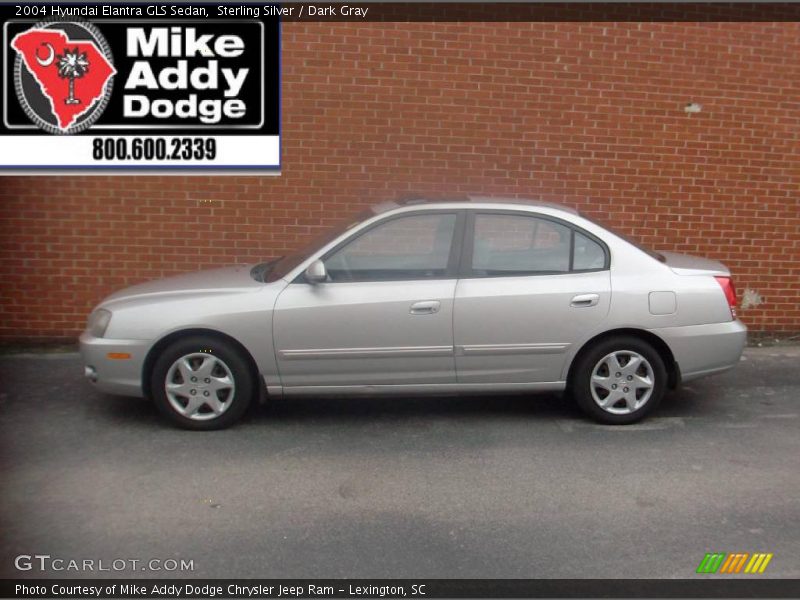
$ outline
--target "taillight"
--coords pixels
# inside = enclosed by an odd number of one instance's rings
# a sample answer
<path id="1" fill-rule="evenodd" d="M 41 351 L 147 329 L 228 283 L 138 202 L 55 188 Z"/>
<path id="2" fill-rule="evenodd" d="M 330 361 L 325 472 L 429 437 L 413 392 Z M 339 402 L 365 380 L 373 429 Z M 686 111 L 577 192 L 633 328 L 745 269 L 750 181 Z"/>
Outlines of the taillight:
<path id="1" fill-rule="evenodd" d="M 727 276 L 716 276 L 715 278 L 721 287 L 728 302 L 732 318 L 736 319 L 736 292 L 734 283 L 731 277 Z"/>

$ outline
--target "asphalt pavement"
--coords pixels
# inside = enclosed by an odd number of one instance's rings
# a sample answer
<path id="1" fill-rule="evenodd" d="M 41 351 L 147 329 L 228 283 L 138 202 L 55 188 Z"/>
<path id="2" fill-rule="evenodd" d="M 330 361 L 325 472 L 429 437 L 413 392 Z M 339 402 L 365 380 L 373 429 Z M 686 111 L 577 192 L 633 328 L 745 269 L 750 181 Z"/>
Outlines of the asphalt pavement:
<path id="1" fill-rule="evenodd" d="M 641 424 L 623 427 L 600 426 L 589 421 L 558 396 L 277 400 L 253 412 L 243 424 L 222 432 L 186 432 L 169 427 L 148 401 L 103 395 L 83 379 L 80 358 L 74 354 L 0 356 L 0 577 L 91 576 L 91 572 L 39 570 L 18 571 L 13 563 L 20 554 L 68 560 L 127 561 L 124 570 L 94 573 L 101 576 L 178 577 L 297 577 L 678 578 L 693 577 L 706 552 L 766 552 L 775 554 L 762 577 L 800 577 L 800 346 L 747 349 L 742 363 L 729 373 L 691 383 L 666 397 L 657 414 Z M 193 571 L 143 571 L 130 560 L 192 561 Z"/>

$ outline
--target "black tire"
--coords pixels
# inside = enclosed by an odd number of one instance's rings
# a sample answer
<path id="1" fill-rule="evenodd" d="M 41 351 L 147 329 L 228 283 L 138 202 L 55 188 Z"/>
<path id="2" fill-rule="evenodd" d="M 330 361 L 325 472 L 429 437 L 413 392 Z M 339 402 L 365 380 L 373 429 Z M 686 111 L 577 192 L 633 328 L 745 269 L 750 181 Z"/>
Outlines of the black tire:
<path id="1" fill-rule="evenodd" d="M 156 359 L 151 375 L 151 395 L 158 409 L 178 427 L 191 430 L 213 430 L 226 428 L 240 419 L 251 405 L 256 387 L 255 376 L 248 360 L 239 349 L 227 342 L 210 336 L 195 335 L 177 340 L 166 348 Z M 187 381 L 195 403 L 199 404 L 192 418 L 180 413 L 173 403 L 180 405 L 186 400 L 188 410 L 190 396 L 174 393 L 172 401 L 168 396 L 166 388 L 168 374 L 174 382 L 184 383 L 182 374 L 170 371 L 179 359 L 191 355 L 190 365 L 213 364 L 215 370 L 208 378 L 198 377 L 197 388 Z M 204 381 L 223 381 L 223 375 L 233 381 L 232 389 L 213 390 Z M 224 409 L 216 417 L 211 406 L 211 393 Z M 206 362 L 202 355 L 206 355 L 216 360 Z M 208 396 L 208 404 L 204 403 L 203 395 Z"/>
<path id="2" fill-rule="evenodd" d="M 630 336 L 616 336 L 601 340 L 580 355 L 572 371 L 570 387 L 573 397 L 583 412 L 596 421 L 604 424 L 619 425 L 634 423 L 644 418 L 658 406 L 665 392 L 667 385 L 667 373 L 664 362 L 658 352 L 648 343 L 636 337 Z M 641 370 L 630 375 L 635 378 L 637 374 L 647 373 L 653 384 L 649 396 L 646 397 L 646 390 L 637 390 L 634 386 L 626 387 L 629 374 L 619 370 L 623 377 L 616 379 L 616 373 L 609 373 L 610 385 L 615 385 L 621 394 L 623 390 L 633 390 L 634 409 L 632 410 L 624 398 L 616 402 L 611 407 L 603 408 L 598 401 L 613 402 L 613 396 L 600 397 L 603 393 L 612 393 L 597 385 L 593 396 L 591 380 L 594 370 L 604 358 L 615 353 L 619 353 L 618 359 L 624 359 L 627 353 L 636 353 L 645 359 L 649 365 L 641 364 Z M 600 366 L 599 373 L 604 376 L 608 369 Z M 631 411 L 624 414 L 615 414 L 610 411 L 625 411 Z M 642 402 L 641 406 L 636 406 L 636 402 Z"/>

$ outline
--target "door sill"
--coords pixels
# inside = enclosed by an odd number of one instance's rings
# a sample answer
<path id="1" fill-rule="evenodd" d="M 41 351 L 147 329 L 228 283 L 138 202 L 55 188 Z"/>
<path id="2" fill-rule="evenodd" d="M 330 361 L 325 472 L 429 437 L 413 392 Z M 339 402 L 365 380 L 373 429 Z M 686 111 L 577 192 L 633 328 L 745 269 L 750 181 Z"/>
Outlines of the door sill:
<path id="1" fill-rule="evenodd" d="M 267 386 L 268 395 L 274 396 L 327 395 L 358 395 L 362 396 L 401 395 L 428 395 L 470 393 L 503 393 L 563 391 L 567 382 L 561 381 L 555 382 L 515 383 L 449 383 L 427 384 L 392 384 L 370 385 L 281 386 Z"/>

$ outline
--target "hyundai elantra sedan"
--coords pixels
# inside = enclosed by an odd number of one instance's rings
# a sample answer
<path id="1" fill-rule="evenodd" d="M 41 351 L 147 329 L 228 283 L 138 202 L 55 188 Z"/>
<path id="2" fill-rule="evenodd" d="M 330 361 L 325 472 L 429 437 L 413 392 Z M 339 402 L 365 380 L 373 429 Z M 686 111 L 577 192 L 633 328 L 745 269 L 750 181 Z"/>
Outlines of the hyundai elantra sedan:
<path id="1" fill-rule="evenodd" d="M 109 296 L 92 312 L 80 341 L 86 377 L 105 393 L 150 397 L 171 422 L 188 429 L 217 429 L 233 424 L 260 398 L 303 395 L 491 393 L 566 391 L 591 418 L 605 424 L 629 424 L 654 411 L 666 390 L 686 381 L 727 370 L 739 361 L 746 339 L 746 328 L 736 317 L 736 295 L 730 272 L 723 264 L 706 258 L 650 251 L 565 206 L 514 199 L 470 198 L 451 202 L 405 201 L 374 206 L 301 251 L 268 262 L 196 272 L 130 287 Z"/>

